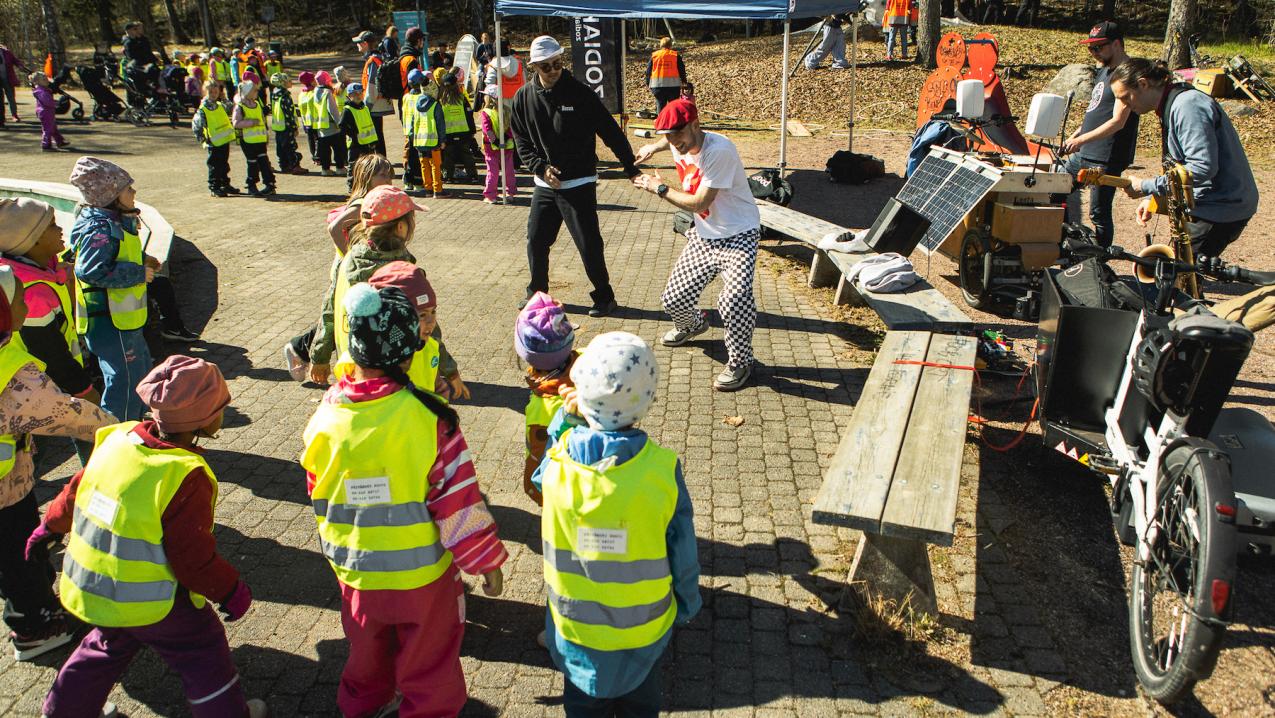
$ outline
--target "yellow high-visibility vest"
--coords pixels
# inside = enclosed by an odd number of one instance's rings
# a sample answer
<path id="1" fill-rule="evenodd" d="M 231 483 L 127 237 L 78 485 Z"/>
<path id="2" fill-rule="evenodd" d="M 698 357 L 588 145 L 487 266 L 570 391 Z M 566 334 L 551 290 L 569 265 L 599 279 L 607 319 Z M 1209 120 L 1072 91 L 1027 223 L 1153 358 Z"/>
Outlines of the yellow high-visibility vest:
<path id="1" fill-rule="evenodd" d="M 498 140 L 496 143 L 491 143 L 493 148 L 503 150 L 509 150 L 513 149 L 515 145 L 512 136 L 507 136 L 502 130 L 499 120 L 499 114 L 497 110 L 489 107 L 483 109 L 482 113 L 486 115 L 489 119 L 490 124 Z"/>
<path id="2" fill-rule="evenodd" d="M 406 388 L 373 401 L 321 404 L 304 431 L 305 446 L 300 464 L 316 478 L 311 496 L 322 551 L 342 584 L 361 590 L 409 590 L 429 584 L 441 577 L 453 561 L 451 553 L 442 545 L 439 532 L 425 503 L 431 486 L 423 478 L 437 458 L 437 418 Z"/>
<path id="3" fill-rule="evenodd" d="M 209 145 L 216 147 L 224 146 L 235 138 L 235 131 L 230 117 L 221 102 L 217 102 L 214 109 L 209 109 L 206 104 L 201 103 L 199 108 L 204 120 L 204 136 Z"/>
<path id="4" fill-rule="evenodd" d="M 144 281 L 127 288 L 104 288 L 87 285 L 77 276 L 75 280 L 76 320 L 76 331 L 80 334 L 86 333 L 93 318 L 109 315 L 115 328 L 124 331 L 138 329 L 145 325 L 148 311 L 146 285 Z M 123 237 L 115 260 L 142 265 L 144 261 L 140 237 L 123 227 Z"/>
<path id="5" fill-rule="evenodd" d="M 361 107 L 347 106 L 355 121 L 357 129 L 357 144 L 364 146 L 374 145 L 377 140 L 377 135 L 370 111 L 366 104 Z M 347 146 L 352 142 L 347 137 Z"/>
<path id="6" fill-rule="evenodd" d="M 28 353 L 24 346 L 18 342 L 18 332 L 14 331 L 11 340 L 0 346 L 0 390 L 6 387 L 20 369 L 27 365 L 32 364 L 42 371 L 46 368 L 45 364 Z M 15 464 L 18 451 L 27 448 L 28 437 L 11 434 L 2 434 L 0 438 L 0 481 L 7 479 Z"/>
<path id="7" fill-rule="evenodd" d="M 672 627 L 677 611 L 665 536 L 675 513 L 678 491 L 675 479 L 677 455 L 648 439 L 638 455 L 620 465 L 601 470 L 575 462 L 567 452 L 569 429 L 549 451 L 542 472 L 543 510 L 542 515 L 543 565 L 550 614 L 559 635 L 571 642 L 594 650 L 613 651 L 643 647 L 655 643 Z"/>
<path id="8" fill-rule="evenodd" d="M 256 120 L 256 124 L 241 130 L 241 140 L 247 144 L 259 144 L 267 142 L 268 136 L 268 130 L 264 122 L 264 116 L 261 104 L 259 100 L 253 108 L 244 104 L 240 104 L 241 111 L 246 119 Z"/>
<path id="9" fill-rule="evenodd" d="M 86 466 L 76 493 L 73 526 L 65 554 L 59 592 L 64 609 L 90 625 L 110 627 L 142 626 L 157 623 L 171 611 L 178 584 L 163 548 L 162 515 L 187 475 L 201 467 L 212 483 L 214 506 L 216 502 L 217 480 L 203 457 L 182 448 L 160 449 L 144 446 L 129 432 L 138 422 L 127 422 L 98 429 L 94 451 Z M 191 592 L 192 604 L 201 609 L 205 603 L 204 597 Z M 203 528 L 211 533 L 211 523 Z"/>

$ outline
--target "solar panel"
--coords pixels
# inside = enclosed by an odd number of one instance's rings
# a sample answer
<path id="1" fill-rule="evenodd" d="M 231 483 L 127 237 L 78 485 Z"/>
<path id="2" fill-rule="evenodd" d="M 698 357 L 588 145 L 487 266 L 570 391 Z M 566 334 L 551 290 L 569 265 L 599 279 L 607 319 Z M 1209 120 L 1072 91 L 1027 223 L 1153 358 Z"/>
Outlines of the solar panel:
<path id="1" fill-rule="evenodd" d="M 988 193 L 1000 178 L 1000 172 L 989 165 L 958 154 L 935 151 L 924 158 L 897 196 L 899 200 L 930 221 L 930 226 L 920 244 L 927 253 L 935 251 L 968 214 Z"/>

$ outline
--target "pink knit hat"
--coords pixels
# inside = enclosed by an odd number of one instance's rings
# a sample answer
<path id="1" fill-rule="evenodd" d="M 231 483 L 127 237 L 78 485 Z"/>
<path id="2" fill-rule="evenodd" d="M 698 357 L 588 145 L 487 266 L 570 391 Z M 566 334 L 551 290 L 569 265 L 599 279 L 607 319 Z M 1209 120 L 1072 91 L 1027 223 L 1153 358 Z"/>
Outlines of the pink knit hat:
<path id="1" fill-rule="evenodd" d="M 172 433 L 192 431 L 208 425 L 229 404 L 231 397 L 226 383 L 219 369 L 214 365 L 203 360 L 182 355 L 172 355 L 155 367 L 139 384 L 136 391 L 141 400 L 151 409 L 154 419 L 165 432 Z"/>
<path id="2" fill-rule="evenodd" d="M 306 89 L 312 89 L 314 85 L 314 73 L 307 71 L 302 71 L 298 76 L 299 83 Z"/>
<path id="3" fill-rule="evenodd" d="M 325 87 L 331 86 L 332 78 L 330 74 L 326 71 L 320 71 L 315 76 L 315 81 L 317 85 Z"/>

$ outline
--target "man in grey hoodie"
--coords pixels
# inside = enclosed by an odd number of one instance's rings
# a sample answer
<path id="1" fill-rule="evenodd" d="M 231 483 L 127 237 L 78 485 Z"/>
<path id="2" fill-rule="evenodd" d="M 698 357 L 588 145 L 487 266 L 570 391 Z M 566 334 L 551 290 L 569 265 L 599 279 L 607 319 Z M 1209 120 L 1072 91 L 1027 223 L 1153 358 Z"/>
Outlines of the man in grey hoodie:
<path id="1" fill-rule="evenodd" d="M 1216 256 L 1237 239 L 1256 212 L 1259 198 L 1257 186 L 1240 139 L 1228 116 L 1214 99 L 1188 85 L 1175 83 L 1165 64 L 1133 57 L 1120 64 L 1110 75 L 1110 85 L 1115 98 L 1139 115 L 1154 111 L 1161 120 L 1162 155 L 1166 159 L 1184 165 L 1192 176 L 1194 203 L 1188 226 L 1196 255 Z M 1167 177 L 1146 178 L 1128 177 L 1133 182 L 1126 192 L 1133 198 L 1145 197 L 1137 209 L 1139 223 L 1145 225 L 1151 217 L 1149 195 L 1165 196 L 1168 190 Z"/>

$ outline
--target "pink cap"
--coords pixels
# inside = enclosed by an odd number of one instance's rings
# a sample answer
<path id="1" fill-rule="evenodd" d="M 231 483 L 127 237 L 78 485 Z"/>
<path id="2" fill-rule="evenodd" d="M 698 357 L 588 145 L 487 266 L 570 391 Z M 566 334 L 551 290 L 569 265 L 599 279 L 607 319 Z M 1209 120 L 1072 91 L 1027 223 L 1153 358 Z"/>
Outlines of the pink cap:
<path id="1" fill-rule="evenodd" d="M 417 312 L 423 309 L 437 306 L 437 298 L 427 278 L 424 270 L 414 264 L 401 260 L 388 263 L 380 268 L 367 280 L 373 288 L 395 287 L 403 291 Z"/>
<path id="2" fill-rule="evenodd" d="M 391 185 L 382 185 L 372 189 L 365 197 L 361 206 L 361 216 L 364 224 L 369 227 L 388 223 L 396 220 L 413 211 L 427 211 L 427 208 L 415 202 L 401 188 Z"/>
<path id="3" fill-rule="evenodd" d="M 331 75 L 326 71 L 320 71 L 315 76 L 315 82 L 320 86 L 324 86 L 326 87 L 331 85 L 332 79 Z"/>
<path id="4" fill-rule="evenodd" d="M 151 409 L 154 419 L 164 431 L 171 433 L 192 431 L 208 425 L 229 403 L 231 398 L 227 385 L 219 369 L 214 365 L 203 360 L 182 355 L 172 355 L 155 367 L 139 384 L 136 391 L 141 400 Z"/>

